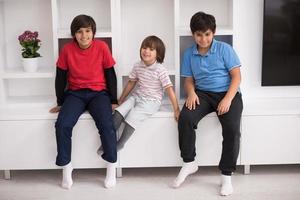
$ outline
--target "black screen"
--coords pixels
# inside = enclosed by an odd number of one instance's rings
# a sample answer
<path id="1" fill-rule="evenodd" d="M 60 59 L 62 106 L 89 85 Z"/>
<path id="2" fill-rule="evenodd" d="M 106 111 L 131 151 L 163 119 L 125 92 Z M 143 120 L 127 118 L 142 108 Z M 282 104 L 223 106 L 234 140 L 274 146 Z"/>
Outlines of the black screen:
<path id="1" fill-rule="evenodd" d="M 263 38 L 263 50 L 262 73 L 262 86 L 275 86 L 300 85 L 300 0 L 264 0 L 264 15 Z"/>

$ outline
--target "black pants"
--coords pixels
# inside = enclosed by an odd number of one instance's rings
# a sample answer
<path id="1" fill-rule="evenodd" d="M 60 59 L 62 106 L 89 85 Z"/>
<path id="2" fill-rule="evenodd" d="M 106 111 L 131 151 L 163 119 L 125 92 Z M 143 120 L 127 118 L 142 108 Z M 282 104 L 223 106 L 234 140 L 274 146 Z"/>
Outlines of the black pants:
<path id="1" fill-rule="evenodd" d="M 216 112 L 219 103 L 223 98 L 227 92 L 222 92 L 218 93 L 212 92 L 196 91 L 200 101 L 200 105 L 197 105 L 195 110 L 190 110 L 184 105 L 182 109 L 180 114 L 178 123 L 179 137 L 179 145 L 181 152 L 181 156 L 184 162 L 193 162 L 196 155 L 195 142 L 196 138 L 195 131 L 200 120 L 208 114 L 212 112 Z M 222 152 L 221 159 L 219 163 L 219 169 L 223 172 L 231 172 L 235 171 L 236 167 L 236 163 L 239 151 L 240 141 L 240 127 L 241 115 L 243 108 L 243 104 L 241 94 L 237 93 L 233 99 L 230 108 L 228 112 L 222 115 L 218 116 L 218 118 L 222 126 L 222 134 L 223 138 L 222 147 Z"/>

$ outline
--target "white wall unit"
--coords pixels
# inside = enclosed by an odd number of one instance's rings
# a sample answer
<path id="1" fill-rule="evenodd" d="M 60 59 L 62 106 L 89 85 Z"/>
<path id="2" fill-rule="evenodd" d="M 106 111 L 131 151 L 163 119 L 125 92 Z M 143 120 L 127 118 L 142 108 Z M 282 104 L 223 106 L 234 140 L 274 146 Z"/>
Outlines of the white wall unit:
<path id="1" fill-rule="evenodd" d="M 235 5 L 236 5 L 235 11 L 236 15 L 235 22 L 235 40 L 234 44 L 236 49 L 239 54 L 242 64 L 242 88 L 243 94 L 245 99 L 266 98 L 286 98 L 287 102 L 291 98 L 300 98 L 300 86 L 287 86 L 265 87 L 261 87 L 261 77 L 262 55 L 263 27 L 263 0 L 254 0 L 252 1 L 236 1 Z"/>
<path id="2" fill-rule="evenodd" d="M 300 128 L 300 115 L 263 115 L 261 116 L 245 116 L 243 119 L 243 123 L 242 164 L 289 164 L 300 163 L 300 148 L 299 144 L 300 138 L 299 132 Z"/>
<path id="3" fill-rule="evenodd" d="M 97 22 L 96 38 L 104 38 L 111 48 L 113 55 L 117 62 L 116 67 L 118 79 L 118 91 L 120 95 L 133 64 L 139 60 L 139 48 L 142 41 L 148 35 L 158 35 L 166 45 L 165 65 L 169 71 L 178 98 L 184 101 L 184 94 L 182 90 L 182 81 L 179 74 L 181 52 L 192 42 L 189 27 L 190 18 L 195 12 L 202 11 L 215 15 L 217 23 L 217 35 L 231 40 L 242 62 L 242 91 L 245 102 L 242 124 L 242 136 L 241 155 L 237 164 L 268 164 L 299 163 L 299 147 L 295 144 L 299 139 L 297 132 L 300 111 L 294 108 L 300 108 L 300 87 L 260 87 L 260 80 L 263 1 L 214 0 L 210 1 L 198 0 L 156 0 L 152 1 L 140 0 L 25 0 L 0 0 L 0 81 L 0 169 L 32 169 L 55 168 L 54 162 L 56 152 L 54 126 L 56 115 L 48 113 L 49 108 L 55 104 L 54 83 L 55 62 L 59 51 L 59 46 L 71 38 L 69 29 L 71 21 L 76 15 L 83 14 L 91 15 Z M 179 166 L 182 162 L 179 154 L 177 128 L 170 105 L 163 105 L 160 111 L 143 124 L 129 141 L 123 151 L 119 153 L 119 167 L 128 167 Z M 104 163 L 98 158 L 96 151 L 100 143 L 96 128 L 89 114 L 85 113 L 74 128 L 73 147 L 73 159 L 75 167 L 103 167 Z M 212 113 L 199 123 L 197 131 L 197 164 L 202 165 L 218 165 L 221 152 L 221 128 L 216 116 Z M 39 32 L 42 45 L 40 52 L 42 56 L 38 72 L 34 73 L 24 73 L 21 67 L 21 48 L 16 37 L 27 29 Z M 28 163 L 24 154 L 32 156 Z M 274 97 L 282 99 L 274 102 Z M 165 97 L 164 104 L 169 104 Z"/>

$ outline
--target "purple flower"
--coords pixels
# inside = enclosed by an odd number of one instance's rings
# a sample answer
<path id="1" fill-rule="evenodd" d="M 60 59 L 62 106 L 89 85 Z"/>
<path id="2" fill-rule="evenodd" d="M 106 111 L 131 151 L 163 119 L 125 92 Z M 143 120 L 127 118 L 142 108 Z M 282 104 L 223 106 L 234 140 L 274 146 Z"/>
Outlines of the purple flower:
<path id="1" fill-rule="evenodd" d="M 22 47 L 22 56 L 25 58 L 29 58 L 40 57 L 40 54 L 36 51 L 38 51 L 41 45 L 41 41 L 42 40 L 38 39 L 38 33 L 37 31 L 33 32 L 26 30 L 24 33 L 19 36 L 18 37 L 19 42 Z"/>

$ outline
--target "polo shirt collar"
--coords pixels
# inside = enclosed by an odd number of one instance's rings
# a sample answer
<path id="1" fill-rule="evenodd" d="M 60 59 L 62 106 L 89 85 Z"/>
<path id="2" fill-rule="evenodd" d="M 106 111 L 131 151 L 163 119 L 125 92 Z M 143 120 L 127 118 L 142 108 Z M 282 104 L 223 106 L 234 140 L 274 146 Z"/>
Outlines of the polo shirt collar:
<path id="1" fill-rule="evenodd" d="M 207 55 L 211 54 L 216 53 L 217 49 L 217 44 L 216 44 L 217 42 L 214 38 L 212 41 L 212 44 L 209 50 L 206 55 Z M 197 44 L 195 42 L 192 48 L 192 53 L 195 55 L 200 55 L 197 48 Z"/>
<path id="2" fill-rule="evenodd" d="M 156 66 L 157 65 L 157 61 L 156 61 L 152 64 L 149 66 L 147 66 L 141 59 L 141 66 L 147 68 L 145 67 L 150 68 L 152 68 Z"/>

